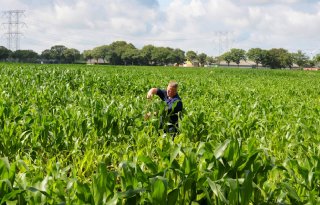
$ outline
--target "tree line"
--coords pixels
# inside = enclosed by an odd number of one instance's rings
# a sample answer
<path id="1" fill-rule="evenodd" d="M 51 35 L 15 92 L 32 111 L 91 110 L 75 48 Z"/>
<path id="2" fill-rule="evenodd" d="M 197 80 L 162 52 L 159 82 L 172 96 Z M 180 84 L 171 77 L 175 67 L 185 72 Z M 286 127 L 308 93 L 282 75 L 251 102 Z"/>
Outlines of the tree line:
<path id="1" fill-rule="evenodd" d="M 81 54 L 79 50 L 72 48 L 68 48 L 63 45 L 55 45 L 50 48 L 43 51 L 39 54 L 31 50 L 23 50 L 11 51 L 3 46 L 0 46 L 0 61 L 19 62 L 27 62 L 38 63 L 42 62 L 47 63 L 84 63 L 88 61 L 95 63 L 102 63 L 114 65 L 181 65 L 187 60 L 193 63 L 197 63 L 201 66 L 207 65 L 218 64 L 224 61 L 229 65 L 232 61 L 239 66 L 241 61 L 251 60 L 258 66 L 274 68 L 290 68 L 295 64 L 301 67 L 312 67 L 320 64 L 320 54 L 315 55 L 312 59 L 300 50 L 295 53 L 291 53 L 282 48 L 274 48 L 269 50 L 265 50 L 260 48 L 252 48 L 247 51 L 240 49 L 234 48 L 224 53 L 220 56 L 214 57 L 208 55 L 204 53 L 197 54 L 196 52 L 191 50 L 186 52 L 178 48 L 163 47 L 159 47 L 152 45 L 146 45 L 139 49 L 132 44 L 125 41 L 116 41 L 108 45 L 104 45 L 96 47 L 90 50 L 84 50 Z"/>
<path id="2" fill-rule="evenodd" d="M 8 49 L 3 46 L 0 46 L 0 61 L 16 62 L 37 63 L 43 62 L 48 63 L 75 63 L 76 61 L 81 59 L 81 55 L 79 51 L 76 49 L 72 48 L 68 48 L 62 45 L 57 45 L 53 46 L 49 49 L 44 50 L 40 55 L 34 51 L 32 50 L 20 50 L 12 51 Z"/>
<path id="3" fill-rule="evenodd" d="M 311 59 L 304 53 L 300 49 L 295 53 L 289 53 L 286 49 L 280 48 L 273 48 L 269 50 L 265 50 L 260 48 L 252 48 L 247 51 L 240 49 L 234 48 L 227 52 L 226 52 L 220 56 L 220 59 L 225 61 L 228 65 L 232 62 L 236 63 L 239 66 L 241 60 L 246 60 L 248 59 L 252 61 L 256 64 L 256 67 L 260 66 L 264 67 L 275 68 L 292 68 L 294 64 L 300 67 L 312 67 L 318 65 L 320 62 L 320 54 L 318 54 Z"/>

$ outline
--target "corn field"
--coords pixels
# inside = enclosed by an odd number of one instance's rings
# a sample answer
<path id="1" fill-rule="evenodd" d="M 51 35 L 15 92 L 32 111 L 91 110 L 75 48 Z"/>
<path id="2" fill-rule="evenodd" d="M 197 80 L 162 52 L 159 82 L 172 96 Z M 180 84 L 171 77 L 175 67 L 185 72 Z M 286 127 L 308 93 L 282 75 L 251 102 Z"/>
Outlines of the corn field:
<path id="1" fill-rule="evenodd" d="M 0 204 L 184 204 L 320 204 L 320 73 L 314 72 L 279 70 L 179 68 L 167 67 L 126 67 L 66 65 L 0 64 Z M 155 96 L 152 100 L 146 100 L 146 94 L 151 87 L 166 88 L 167 83 L 174 78 L 179 84 L 179 94 L 183 101 L 184 109 L 179 125 L 180 133 L 173 139 L 159 128 L 159 116 L 155 115 L 149 120 L 144 120 L 144 115 L 149 112 L 156 112 L 164 108 L 163 102 Z"/>

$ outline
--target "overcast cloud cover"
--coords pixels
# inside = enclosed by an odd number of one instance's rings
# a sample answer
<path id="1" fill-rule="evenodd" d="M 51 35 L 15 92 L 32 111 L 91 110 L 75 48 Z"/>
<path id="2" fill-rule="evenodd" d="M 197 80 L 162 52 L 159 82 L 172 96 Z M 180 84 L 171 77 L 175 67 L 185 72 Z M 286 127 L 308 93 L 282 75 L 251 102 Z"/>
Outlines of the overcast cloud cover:
<path id="1" fill-rule="evenodd" d="M 308 55 L 314 55 L 320 52 L 320 0 L 171 0 L 92 0 L 0 0 L 2 11 L 17 9 L 26 10 L 21 20 L 27 24 L 22 28 L 21 49 L 31 49 L 39 53 L 54 45 L 61 44 L 71 48 L 75 48 L 81 51 L 93 48 L 97 46 L 109 44 L 117 40 L 124 40 L 133 44 L 138 48 L 148 44 L 159 46 L 166 46 L 183 49 L 184 51 L 193 50 L 199 53 L 204 52 L 210 55 L 217 55 L 229 47 L 240 48 L 247 50 L 256 47 L 265 49 L 278 48 L 284 48 L 294 52 L 300 49 Z M 5 33 L 8 32 L 3 24 L 0 31 L 2 35 L 0 45 L 7 46 Z M 229 32 L 229 42 L 221 34 L 219 42 L 219 34 Z M 0 22 L 4 23 L 8 20 L 3 15 Z"/>

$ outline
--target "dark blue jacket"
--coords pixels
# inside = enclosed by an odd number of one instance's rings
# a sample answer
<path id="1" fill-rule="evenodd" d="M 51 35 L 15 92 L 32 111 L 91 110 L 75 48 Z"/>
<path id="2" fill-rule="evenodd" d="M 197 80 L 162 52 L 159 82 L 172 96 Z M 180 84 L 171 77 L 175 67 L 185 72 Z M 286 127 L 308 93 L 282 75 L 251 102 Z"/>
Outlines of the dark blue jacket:
<path id="1" fill-rule="evenodd" d="M 167 97 L 167 92 L 166 90 L 162 90 L 158 88 L 156 93 L 162 100 L 166 102 L 169 116 L 170 116 L 169 122 L 173 124 L 177 124 L 178 120 L 178 113 L 182 111 L 183 107 L 182 101 L 178 94 L 176 94 L 173 98 L 169 99 L 168 95 Z"/>

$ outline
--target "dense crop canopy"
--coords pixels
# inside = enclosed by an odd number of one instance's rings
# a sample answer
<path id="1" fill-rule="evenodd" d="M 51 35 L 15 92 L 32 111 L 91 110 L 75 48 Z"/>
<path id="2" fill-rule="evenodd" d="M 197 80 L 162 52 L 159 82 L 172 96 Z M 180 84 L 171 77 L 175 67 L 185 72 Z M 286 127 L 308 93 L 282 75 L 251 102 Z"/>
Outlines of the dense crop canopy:
<path id="1" fill-rule="evenodd" d="M 133 204 L 237 204 L 320 204 L 320 155 L 319 151 L 320 129 L 320 74 L 315 72 L 236 69 L 193 69 L 162 67 L 108 67 L 73 65 L 32 65 L 0 64 L 0 204 Z M 179 82 L 179 94 L 185 106 L 179 125 L 180 133 L 174 140 L 159 129 L 159 110 L 164 109 L 163 103 L 156 97 L 151 101 L 146 99 L 147 91 L 152 87 L 165 88 L 168 82 L 173 79 Z M 143 117 L 149 112 L 158 112 L 147 121 Z"/>

